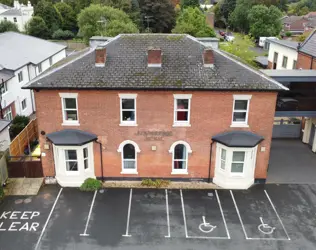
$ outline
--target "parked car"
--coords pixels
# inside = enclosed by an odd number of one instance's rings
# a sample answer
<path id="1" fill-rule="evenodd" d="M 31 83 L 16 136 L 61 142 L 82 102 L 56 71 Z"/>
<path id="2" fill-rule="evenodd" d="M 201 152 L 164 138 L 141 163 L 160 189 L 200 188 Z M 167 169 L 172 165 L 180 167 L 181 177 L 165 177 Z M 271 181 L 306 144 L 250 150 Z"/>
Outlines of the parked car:
<path id="1" fill-rule="evenodd" d="M 298 110 L 299 104 L 298 100 L 292 98 L 286 97 L 282 97 L 277 99 L 277 106 L 276 110 L 279 111 L 294 111 Z"/>

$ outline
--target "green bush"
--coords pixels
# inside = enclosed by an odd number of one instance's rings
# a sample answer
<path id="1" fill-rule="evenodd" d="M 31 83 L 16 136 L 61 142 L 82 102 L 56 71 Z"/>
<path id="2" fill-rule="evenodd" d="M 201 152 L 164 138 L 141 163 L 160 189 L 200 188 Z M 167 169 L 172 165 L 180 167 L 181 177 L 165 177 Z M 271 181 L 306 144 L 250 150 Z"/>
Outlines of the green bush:
<path id="1" fill-rule="evenodd" d="M 30 121 L 29 117 L 17 115 L 13 120 L 10 126 L 10 129 L 9 129 L 11 140 L 13 140 L 27 125 Z"/>
<path id="2" fill-rule="evenodd" d="M 81 186 L 80 185 L 80 190 L 83 191 L 94 191 L 99 190 L 102 186 L 102 185 L 101 181 L 91 178 L 87 178 Z"/>
<path id="3" fill-rule="evenodd" d="M 161 187 L 165 187 L 169 185 L 170 183 L 170 181 L 169 180 L 155 179 L 157 180 L 147 179 L 143 179 L 141 185 L 144 186 L 160 188 Z"/>
<path id="4" fill-rule="evenodd" d="M 74 33 L 68 30 L 63 30 L 59 29 L 57 30 L 53 33 L 52 38 L 58 40 L 66 40 L 73 39 L 74 37 Z"/>
<path id="5" fill-rule="evenodd" d="M 285 34 L 286 37 L 291 37 L 292 35 L 293 34 L 289 31 L 288 30 Z"/>

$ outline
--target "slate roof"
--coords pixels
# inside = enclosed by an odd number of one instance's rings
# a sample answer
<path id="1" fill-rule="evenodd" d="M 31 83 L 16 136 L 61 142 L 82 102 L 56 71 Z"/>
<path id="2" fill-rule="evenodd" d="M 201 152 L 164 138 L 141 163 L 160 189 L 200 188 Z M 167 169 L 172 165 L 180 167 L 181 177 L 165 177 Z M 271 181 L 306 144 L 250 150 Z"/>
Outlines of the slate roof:
<path id="1" fill-rule="evenodd" d="M 22 10 L 11 8 L 13 9 L 10 9 L 6 11 L 1 13 L 0 15 L 3 16 L 21 16 L 23 15 L 21 11 Z"/>
<path id="2" fill-rule="evenodd" d="M 85 131 L 73 129 L 66 129 L 59 131 L 50 133 L 46 135 L 47 138 L 56 145 L 73 145 L 80 146 L 96 140 L 97 140 L 97 136 L 94 134 Z"/>
<path id="3" fill-rule="evenodd" d="M 95 53 L 93 49 L 78 59 L 68 64 L 40 76 L 32 81 L 29 85 L 23 88 L 40 89 L 154 89 L 201 90 L 276 90 L 287 89 L 277 82 L 231 58 L 222 52 L 214 49 L 214 68 L 210 68 L 204 67 L 203 63 L 202 54 L 205 46 L 194 38 L 188 35 L 154 34 L 124 34 L 116 37 L 105 45 L 107 53 L 105 67 L 95 67 Z M 148 68 L 147 61 L 147 49 L 152 46 L 161 48 L 163 56 L 161 68 Z"/>
<path id="4" fill-rule="evenodd" d="M 0 34 L 0 65 L 4 68 L 12 70 L 15 70 L 21 67 L 30 63 L 37 64 L 47 59 L 57 53 L 66 48 L 66 46 L 58 44 L 41 39 L 19 33 L 13 32 L 6 32 Z"/>
<path id="5" fill-rule="evenodd" d="M 1 84 L 2 80 L 5 82 L 15 76 L 13 71 L 5 69 L 2 69 L 0 65 L 0 82 Z"/>
<path id="6" fill-rule="evenodd" d="M 270 43 L 275 43 L 286 47 L 291 48 L 296 50 L 299 44 L 298 42 L 286 40 L 270 39 L 268 39 Z"/>
<path id="7" fill-rule="evenodd" d="M 228 131 L 230 132 L 226 132 L 219 134 L 218 134 L 212 137 L 212 140 L 220 143 L 226 146 L 231 147 L 254 147 L 264 140 L 265 139 L 261 136 L 256 134 L 248 131 Z"/>
<path id="8" fill-rule="evenodd" d="M 316 30 L 314 30 L 306 40 L 302 43 L 300 49 L 298 50 L 309 55 L 316 57 Z"/>

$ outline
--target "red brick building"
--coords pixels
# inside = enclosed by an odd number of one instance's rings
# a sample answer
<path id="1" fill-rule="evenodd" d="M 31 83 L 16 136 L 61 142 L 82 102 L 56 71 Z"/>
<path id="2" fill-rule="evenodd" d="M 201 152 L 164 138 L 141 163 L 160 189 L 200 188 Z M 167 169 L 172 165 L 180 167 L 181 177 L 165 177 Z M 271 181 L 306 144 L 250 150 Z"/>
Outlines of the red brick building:
<path id="1" fill-rule="evenodd" d="M 211 181 L 225 188 L 248 188 L 252 183 L 266 180 L 277 91 L 284 89 L 282 85 L 236 61 L 219 51 L 208 48 L 189 35 L 136 34 L 134 35 L 119 35 L 101 47 L 90 51 L 79 58 L 37 79 L 28 88 L 34 89 L 40 136 L 40 142 L 43 155 L 42 159 L 45 176 L 55 176 L 60 184 L 66 186 L 79 186 L 86 177 L 95 177 L 106 180 L 117 179 L 167 178 L 173 180 L 198 180 Z"/>
<path id="2" fill-rule="evenodd" d="M 316 30 L 314 30 L 306 40 L 301 44 L 299 49 L 298 50 L 297 69 L 309 69 L 316 70 Z"/>

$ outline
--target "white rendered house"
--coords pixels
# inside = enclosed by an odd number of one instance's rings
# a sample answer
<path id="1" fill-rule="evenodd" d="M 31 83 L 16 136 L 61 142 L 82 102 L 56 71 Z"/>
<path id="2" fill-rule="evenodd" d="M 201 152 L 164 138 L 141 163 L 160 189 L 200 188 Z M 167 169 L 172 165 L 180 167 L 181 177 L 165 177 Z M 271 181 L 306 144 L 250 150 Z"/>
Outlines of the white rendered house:
<path id="1" fill-rule="evenodd" d="M 20 31 L 25 31 L 25 25 L 32 17 L 34 11 L 33 8 L 29 0 L 27 5 L 20 4 L 19 1 L 14 1 L 14 6 L 13 8 L 2 4 L 0 4 L 0 21 L 6 20 L 15 23 Z"/>
<path id="2" fill-rule="evenodd" d="M 16 114 L 28 116 L 35 112 L 35 104 L 32 91 L 23 89 L 21 88 L 28 83 L 28 82 L 48 69 L 53 65 L 66 57 L 66 46 L 61 45 L 34 37 L 14 32 L 5 32 L 0 35 L 0 84 L 4 86 L 1 88 L 2 98 L 1 104 L 3 109 L 3 119 L 12 120 Z"/>

